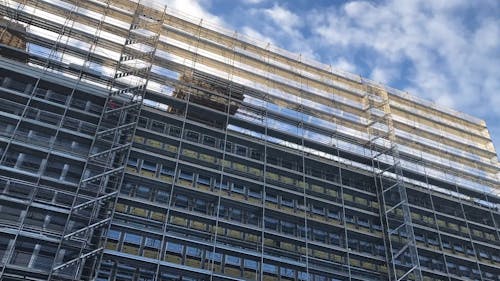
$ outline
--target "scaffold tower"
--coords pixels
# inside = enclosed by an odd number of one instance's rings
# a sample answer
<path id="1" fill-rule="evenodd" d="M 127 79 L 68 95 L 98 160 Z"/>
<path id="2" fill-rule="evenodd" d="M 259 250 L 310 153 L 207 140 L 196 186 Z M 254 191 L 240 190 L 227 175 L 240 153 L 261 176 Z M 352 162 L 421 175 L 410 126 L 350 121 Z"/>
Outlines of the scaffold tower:
<path id="1" fill-rule="evenodd" d="M 383 231 L 387 262 L 389 267 L 389 278 L 394 281 L 407 280 L 422 281 L 417 249 L 405 185 L 403 181 L 403 172 L 401 167 L 398 149 L 395 143 L 395 130 L 392 122 L 390 105 L 387 93 L 384 89 L 367 84 L 366 97 L 367 128 L 369 137 L 368 147 L 371 153 L 374 179 L 377 189 L 377 194 L 380 205 L 380 214 L 384 231 Z"/>

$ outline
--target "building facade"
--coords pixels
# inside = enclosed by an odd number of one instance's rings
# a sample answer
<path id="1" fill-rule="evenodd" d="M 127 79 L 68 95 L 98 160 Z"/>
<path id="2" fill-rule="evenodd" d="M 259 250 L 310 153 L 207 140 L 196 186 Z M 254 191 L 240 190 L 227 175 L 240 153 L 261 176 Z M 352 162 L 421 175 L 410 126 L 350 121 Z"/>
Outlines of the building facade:
<path id="1" fill-rule="evenodd" d="M 0 280 L 163 280 L 330 280 L 500 280 L 500 166 L 486 126 L 482 120 L 438 106 L 352 74 L 346 73 L 211 25 L 169 9 L 125 0 L 16 0 L 1 1 L 0 94 Z"/>

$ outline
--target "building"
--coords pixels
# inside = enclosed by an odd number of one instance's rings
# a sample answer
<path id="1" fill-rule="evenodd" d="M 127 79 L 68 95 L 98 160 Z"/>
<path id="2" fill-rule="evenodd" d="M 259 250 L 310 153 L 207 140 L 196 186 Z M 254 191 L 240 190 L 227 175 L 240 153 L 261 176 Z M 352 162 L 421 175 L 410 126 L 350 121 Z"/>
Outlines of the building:
<path id="1" fill-rule="evenodd" d="M 1 1 L 0 98 L 0 280 L 315 280 L 500 280 L 500 166 L 484 121 L 438 106 L 349 73 L 345 73 L 205 23 L 161 7 L 146 6 L 129 0 L 66 0 Z"/>

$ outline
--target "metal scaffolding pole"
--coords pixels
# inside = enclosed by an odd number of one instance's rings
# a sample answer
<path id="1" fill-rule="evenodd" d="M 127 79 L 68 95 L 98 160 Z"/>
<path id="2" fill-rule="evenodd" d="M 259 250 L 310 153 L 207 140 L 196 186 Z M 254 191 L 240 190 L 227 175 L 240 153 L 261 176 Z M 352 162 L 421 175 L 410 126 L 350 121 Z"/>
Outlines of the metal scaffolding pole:
<path id="1" fill-rule="evenodd" d="M 395 135 L 387 91 L 367 85 L 366 96 L 367 129 L 369 137 L 367 145 L 370 150 L 374 178 L 377 190 L 377 195 L 380 206 L 380 214 L 382 222 L 386 255 L 389 271 L 388 276 L 391 281 L 410 280 L 422 281 L 417 249 L 405 185 L 402 178 L 403 172 L 400 163 L 398 148 L 395 142 Z"/>

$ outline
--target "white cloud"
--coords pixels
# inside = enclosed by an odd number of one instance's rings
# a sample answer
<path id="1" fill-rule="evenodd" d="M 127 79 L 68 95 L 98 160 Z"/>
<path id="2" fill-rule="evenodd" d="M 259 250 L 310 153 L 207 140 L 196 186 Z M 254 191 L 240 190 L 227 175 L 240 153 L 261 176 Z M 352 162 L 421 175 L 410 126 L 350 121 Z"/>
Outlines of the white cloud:
<path id="1" fill-rule="evenodd" d="M 297 15 L 289 10 L 275 3 L 272 8 L 262 9 L 261 10 L 262 13 L 270 18 L 274 23 L 285 31 L 289 34 L 297 34 L 296 27 L 300 26 L 302 23 Z"/>
<path id="2" fill-rule="evenodd" d="M 254 39 L 263 43 L 270 43 L 274 45 L 275 43 L 273 39 L 272 38 L 265 35 L 260 32 L 249 26 L 246 26 L 241 29 L 242 33 L 247 36 L 251 39 Z"/>
<path id="3" fill-rule="evenodd" d="M 377 81 L 391 82 L 399 78 L 403 78 L 410 83 L 405 87 L 415 89 L 416 94 L 433 100 L 447 106 L 456 106 L 463 110 L 471 103 L 477 103 L 478 97 L 491 95 L 500 88 L 498 71 L 500 40 L 500 19 L 490 18 L 481 19 L 476 25 L 468 26 L 464 17 L 471 4 L 467 1 L 456 0 L 452 1 L 409 1 L 393 0 L 376 5 L 363 1 L 352 1 L 339 8 L 317 11 L 313 15 L 319 20 L 307 27 L 322 41 L 328 46 L 339 47 L 347 49 L 363 49 L 373 52 L 371 77 Z M 398 77 L 398 69 L 409 68 L 408 77 Z"/>
<path id="4" fill-rule="evenodd" d="M 249 4 L 259 4 L 264 2 L 267 0 L 243 0 L 244 3 Z"/>
<path id="5" fill-rule="evenodd" d="M 208 11 L 209 5 L 210 7 L 210 2 L 206 0 L 149 0 L 157 5 L 167 5 L 167 8 L 175 10 L 177 12 L 181 12 L 182 14 L 192 18 L 199 19 L 203 19 L 204 22 L 208 22 L 213 25 L 224 27 L 227 25 L 224 20 L 220 17 L 213 14 Z"/>
<path id="6" fill-rule="evenodd" d="M 341 70 L 346 71 L 353 73 L 357 72 L 357 68 L 356 65 L 346 60 L 346 59 L 342 57 L 335 60 L 335 61 L 331 63 L 332 66 Z"/>
<path id="7" fill-rule="evenodd" d="M 500 95 L 496 95 L 500 87 L 500 20 L 498 13 L 500 6 L 496 0 L 484 0 L 479 3 L 466 0 L 429 1 L 423 0 L 350 1 L 336 6 L 320 7 L 313 3 L 317 8 L 296 9 L 293 2 L 273 2 L 262 0 L 243 0 L 246 5 L 238 10 L 237 6 L 222 10 L 218 15 L 213 14 L 219 9 L 216 5 L 211 6 L 211 0 L 162 0 L 168 5 L 189 15 L 204 18 L 208 22 L 227 27 L 226 22 L 234 21 L 241 32 L 262 42 L 269 42 L 292 52 L 301 53 L 302 57 L 319 58 L 324 62 L 330 61 L 332 66 L 346 71 L 363 73 L 370 78 L 405 90 L 413 94 L 468 113 L 492 120 L 500 120 Z M 248 4 L 264 4 L 248 10 Z"/>

